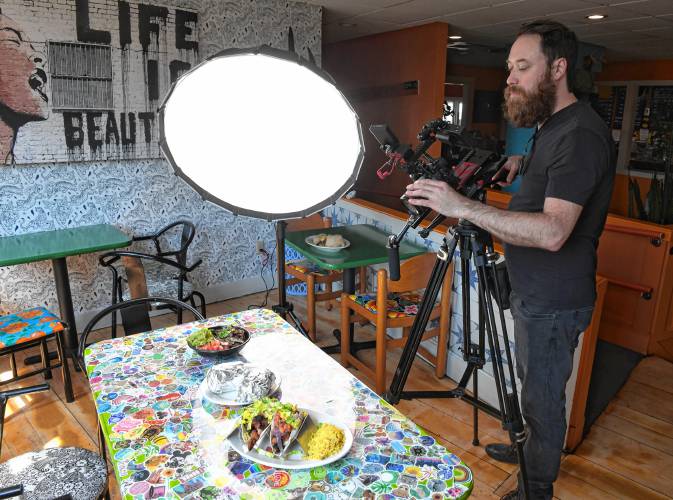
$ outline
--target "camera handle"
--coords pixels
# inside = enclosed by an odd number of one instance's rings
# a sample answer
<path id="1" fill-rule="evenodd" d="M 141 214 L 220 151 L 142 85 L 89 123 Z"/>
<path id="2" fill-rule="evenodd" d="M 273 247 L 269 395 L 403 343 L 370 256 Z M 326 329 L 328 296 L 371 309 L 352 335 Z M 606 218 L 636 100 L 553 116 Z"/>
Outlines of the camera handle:
<path id="1" fill-rule="evenodd" d="M 461 219 L 458 224 L 451 228 L 452 238 L 448 241 L 444 238 L 428 283 L 389 390 L 383 398 L 393 405 L 399 403 L 400 399 L 425 398 L 460 398 L 473 406 L 473 445 L 479 445 L 478 432 L 478 411 L 481 410 L 499 419 L 503 428 L 508 431 L 511 441 L 515 446 L 520 466 L 520 476 L 525 499 L 530 498 L 527 470 L 522 447 L 526 436 L 518 398 L 512 358 L 503 310 L 500 303 L 500 287 L 495 275 L 495 265 L 498 255 L 494 250 L 490 234 L 467 221 Z M 458 245 L 460 249 L 461 288 L 463 321 L 463 357 L 467 365 L 458 385 L 450 391 L 403 391 L 415 357 L 445 276 Z M 499 410 L 478 398 L 478 370 L 483 369 L 486 362 L 485 340 L 489 343 L 493 373 L 498 398 Z M 477 343 L 472 342 L 470 311 L 470 258 L 474 263 L 477 273 L 479 301 L 479 337 Z M 506 378 L 504 364 L 493 305 L 492 296 L 496 298 L 510 384 Z M 473 385 L 472 395 L 466 393 L 466 387 L 471 377 Z M 488 279 L 487 273 L 491 273 L 492 280 Z"/>
<path id="2" fill-rule="evenodd" d="M 398 281 L 400 278 L 400 270 L 399 247 L 400 243 L 410 228 L 416 229 L 424 219 L 430 214 L 432 210 L 426 207 L 418 208 L 415 214 L 410 215 L 405 225 L 398 234 L 389 235 L 386 247 L 388 251 L 389 277 L 391 281 Z"/>

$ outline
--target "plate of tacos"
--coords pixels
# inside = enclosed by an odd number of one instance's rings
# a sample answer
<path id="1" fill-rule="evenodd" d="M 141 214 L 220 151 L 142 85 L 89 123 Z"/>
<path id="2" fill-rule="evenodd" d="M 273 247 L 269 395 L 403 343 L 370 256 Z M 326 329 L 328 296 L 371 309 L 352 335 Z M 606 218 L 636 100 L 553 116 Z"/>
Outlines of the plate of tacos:
<path id="1" fill-rule="evenodd" d="M 337 419 L 321 412 L 299 407 L 294 404 L 280 401 L 269 396 L 258 400 L 243 410 L 240 417 L 239 429 L 234 431 L 229 438 L 232 447 L 245 458 L 266 466 L 283 469 L 307 469 L 331 463 L 345 456 L 353 445 L 353 437 L 349 428 Z"/>

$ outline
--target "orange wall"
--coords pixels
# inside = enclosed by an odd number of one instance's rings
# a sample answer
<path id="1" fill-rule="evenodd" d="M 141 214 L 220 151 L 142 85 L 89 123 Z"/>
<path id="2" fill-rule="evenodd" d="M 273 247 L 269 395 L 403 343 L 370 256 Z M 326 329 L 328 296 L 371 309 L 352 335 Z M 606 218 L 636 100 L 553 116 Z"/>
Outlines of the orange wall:
<path id="1" fill-rule="evenodd" d="M 506 71 L 500 68 L 493 68 L 481 67 L 458 64 L 449 64 L 447 67 L 447 77 L 454 76 L 469 78 L 474 78 L 474 90 L 501 91 L 504 89 L 507 76 Z M 496 123 L 472 123 L 471 129 L 479 130 L 482 134 L 499 137 L 501 129 L 502 122 Z"/>
<path id="2" fill-rule="evenodd" d="M 446 76 L 454 76 L 474 78 L 475 84 L 475 90 L 500 90 L 504 88 L 507 75 L 504 68 L 493 68 L 481 67 L 458 64 L 448 64 L 446 72 Z"/>
<path id="3" fill-rule="evenodd" d="M 358 99 L 354 97 L 351 101 L 362 122 L 366 151 L 366 158 L 356 184 L 357 196 L 395 208 L 400 208 L 399 197 L 410 180 L 404 172 L 398 171 L 382 182 L 376 175 L 376 170 L 387 160 L 368 130 L 370 125 L 376 123 L 387 123 L 400 141 L 415 146 L 417 142 L 416 136 L 424 123 L 441 116 L 444 93 L 446 62 L 446 42 L 448 34 L 448 25 L 444 23 L 433 23 L 427 25 L 369 36 L 326 45 L 323 50 L 323 68 L 333 76 L 338 87 L 347 95 L 370 95 L 369 98 Z M 402 82 L 419 80 L 419 87 L 417 95 L 376 96 L 376 92 L 365 92 L 374 89 L 401 89 Z M 439 147 L 436 143 L 429 152 L 434 155 L 439 154 Z"/>
<path id="4" fill-rule="evenodd" d="M 654 60 L 648 61 L 614 62 L 605 65 L 603 71 L 597 74 L 595 80 L 600 81 L 648 80 L 673 80 L 673 60 Z"/>

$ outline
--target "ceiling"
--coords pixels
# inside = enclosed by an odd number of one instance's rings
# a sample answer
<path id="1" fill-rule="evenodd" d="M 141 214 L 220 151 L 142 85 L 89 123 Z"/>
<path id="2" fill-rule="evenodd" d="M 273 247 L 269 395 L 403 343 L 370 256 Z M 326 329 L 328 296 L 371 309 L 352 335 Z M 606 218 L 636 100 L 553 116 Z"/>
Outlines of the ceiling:
<path id="1" fill-rule="evenodd" d="M 392 31 L 433 22 L 445 22 L 449 24 L 449 33 L 463 36 L 463 41 L 481 48 L 492 48 L 494 53 L 510 45 L 521 23 L 541 18 L 549 18 L 563 23 L 576 32 L 580 41 L 606 47 L 606 61 L 656 59 L 673 59 L 673 0 L 421 0 L 303 0 L 309 3 L 324 6 L 323 23 L 323 43 L 330 43 L 382 32 Z M 585 17 L 594 13 L 605 14 L 606 18 L 599 21 L 590 21 Z"/>

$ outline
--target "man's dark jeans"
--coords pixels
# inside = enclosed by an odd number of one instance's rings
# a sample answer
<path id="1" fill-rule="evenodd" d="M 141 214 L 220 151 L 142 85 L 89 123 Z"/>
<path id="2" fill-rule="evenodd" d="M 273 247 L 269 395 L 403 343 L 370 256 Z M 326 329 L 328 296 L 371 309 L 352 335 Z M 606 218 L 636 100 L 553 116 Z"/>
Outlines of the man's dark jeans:
<path id="1" fill-rule="evenodd" d="M 591 321 L 593 307 L 571 310 L 555 310 L 543 309 L 525 302 L 513 291 L 510 297 L 511 310 L 514 318 L 515 353 L 517 368 L 517 375 L 520 380 L 522 413 L 527 425 L 527 437 L 524 447 L 524 454 L 532 499 L 551 499 L 553 494 L 553 483 L 557 478 L 566 430 L 565 405 L 565 389 L 573 367 L 573 357 L 580 333 L 584 331 Z"/>

